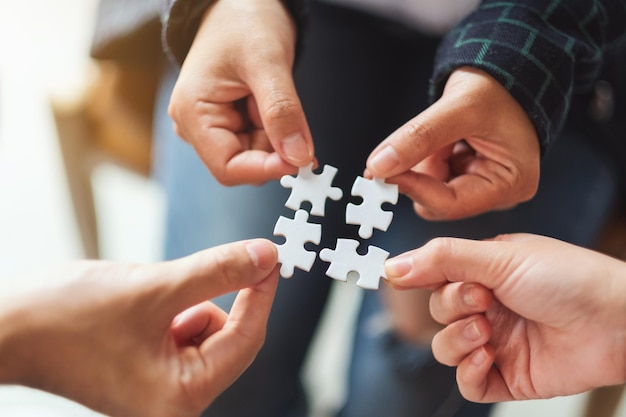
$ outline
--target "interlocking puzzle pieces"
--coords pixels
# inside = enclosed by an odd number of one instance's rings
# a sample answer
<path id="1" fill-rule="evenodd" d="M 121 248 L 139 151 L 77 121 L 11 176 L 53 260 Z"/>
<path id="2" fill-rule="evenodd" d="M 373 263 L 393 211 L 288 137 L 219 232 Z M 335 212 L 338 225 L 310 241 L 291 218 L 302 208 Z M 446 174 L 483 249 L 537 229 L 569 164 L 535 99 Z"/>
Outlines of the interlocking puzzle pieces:
<path id="1" fill-rule="evenodd" d="M 319 245 L 321 238 L 322 228 L 320 224 L 308 223 L 309 214 L 304 210 L 297 210 L 293 219 L 280 216 L 274 228 L 274 235 L 285 237 L 285 242 L 280 245 L 276 244 L 278 251 L 278 260 L 281 264 L 280 271 L 281 276 L 285 278 L 289 278 L 293 275 L 295 267 L 303 270 L 309 272 L 317 256 L 316 252 L 306 250 L 304 246 L 306 242 L 311 242 Z"/>
<path id="2" fill-rule="evenodd" d="M 315 174 L 312 169 L 313 164 L 309 164 L 308 166 L 300 168 L 297 177 L 286 175 L 281 178 L 280 183 L 283 187 L 292 189 L 291 193 L 285 205 L 287 207 L 293 210 L 298 210 L 303 201 L 309 201 L 312 205 L 310 213 L 319 216 L 323 216 L 325 212 L 325 203 L 327 198 L 337 201 L 343 196 L 342 190 L 331 185 L 338 168 L 329 165 L 325 165 L 321 174 Z"/>
<path id="3" fill-rule="evenodd" d="M 337 242 L 335 251 L 324 247 L 320 253 L 320 259 L 331 263 L 326 273 L 330 277 L 337 280 L 346 281 L 349 273 L 354 270 L 360 275 L 356 285 L 365 289 L 378 289 L 380 278 L 386 278 L 384 270 L 384 264 L 390 253 L 375 246 L 369 245 L 367 255 L 361 255 L 356 251 L 360 243 L 356 240 L 339 238 Z"/>
<path id="4" fill-rule="evenodd" d="M 355 181 L 351 191 L 352 195 L 363 197 L 363 202 L 359 205 L 349 203 L 346 209 L 346 224 L 360 225 L 359 230 L 359 237 L 366 239 L 371 237 L 374 228 L 384 231 L 386 231 L 391 223 L 393 216 L 393 212 L 381 209 L 381 205 L 386 202 L 396 204 L 398 200 L 398 186 L 395 184 L 388 184 L 384 182 L 384 179 L 376 178 L 369 180 L 359 176 Z"/>

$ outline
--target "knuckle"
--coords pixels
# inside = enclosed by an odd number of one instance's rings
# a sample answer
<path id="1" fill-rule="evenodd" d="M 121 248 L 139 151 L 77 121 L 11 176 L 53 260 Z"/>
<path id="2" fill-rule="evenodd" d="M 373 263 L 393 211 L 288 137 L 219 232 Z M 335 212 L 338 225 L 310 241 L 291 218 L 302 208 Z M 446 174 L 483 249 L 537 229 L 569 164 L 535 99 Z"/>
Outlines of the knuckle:
<path id="1" fill-rule="evenodd" d="M 229 288 L 233 288 L 240 280 L 241 271 L 237 268 L 238 264 L 236 255 L 232 251 L 222 247 L 213 254 L 213 260 L 217 274 L 221 277 L 223 281 Z"/>
<path id="2" fill-rule="evenodd" d="M 274 93 L 271 97 L 269 106 L 264 110 L 265 120 L 270 124 L 278 123 L 292 116 L 299 108 L 299 106 L 292 98 L 280 93 Z"/>
<path id="3" fill-rule="evenodd" d="M 411 152 L 421 155 L 427 155 L 431 150 L 433 143 L 433 128 L 428 124 L 413 120 L 407 123 L 404 128 L 404 134 L 405 140 L 409 147 Z"/>
<path id="4" fill-rule="evenodd" d="M 428 242 L 425 246 L 425 248 L 429 253 L 429 257 L 434 264 L 440 264 L 450 258 L 449 257 L 454 251 L 456 244 L 456 239 L 449 237 L 436 237 Z"/>

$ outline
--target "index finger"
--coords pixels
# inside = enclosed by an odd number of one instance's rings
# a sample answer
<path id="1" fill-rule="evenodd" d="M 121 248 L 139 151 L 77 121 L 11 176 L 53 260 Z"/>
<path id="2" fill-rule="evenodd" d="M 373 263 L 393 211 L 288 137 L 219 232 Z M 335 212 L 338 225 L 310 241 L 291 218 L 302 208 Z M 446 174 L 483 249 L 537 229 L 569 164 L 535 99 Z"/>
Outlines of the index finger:
<path id="1" fill-rule="evenodd" d="M 447 100 L 442 97 L 441 99 L 399 128 L 387 138 L 372 152 L 367 161 L 366 166 L 374 177 L 387 178 L 407 171 L 441 148 L 456 142 L 467 136 L 471 136 L 475 133 L 468 130 L 469 123 L 463 121 L 464 116 L 467 112 L 463 111 L 463 107 L 454 100 Z"/>
<path id="2" fill-rule="evenodd" d="M 385 270 L 388 280 L 396 288 L 428 288 L 435 289 L 449 282 L 476 282 L 492 290 L 500 286 L 505 279 L 513 274 L 517 264 L 515 251 L 509 250 L 510 245 L 504 240 L 493 241 L 478 241 L 455 238 L 435 238 L 422 247 L 386 261 Z"/>

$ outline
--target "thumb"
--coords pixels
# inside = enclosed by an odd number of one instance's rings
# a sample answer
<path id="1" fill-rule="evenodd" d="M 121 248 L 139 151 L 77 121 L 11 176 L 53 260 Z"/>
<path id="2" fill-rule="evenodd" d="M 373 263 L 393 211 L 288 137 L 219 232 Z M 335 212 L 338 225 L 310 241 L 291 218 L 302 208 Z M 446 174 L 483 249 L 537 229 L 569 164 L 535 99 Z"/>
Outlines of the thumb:
<path id="1" fill-rule="evenodd" d="M 442 148 L 474 134 L 472 121 L 468 116 L 467 108 L 462 101 L 448 99 L 444 96 L 428 108 L 396 130 L 387 138 L 372 152 L 367 161 L 367 168 L 374 177 L 387 178 L 406 172 L 430 155 Z"/>
<path id="2" fill-rule="evenodd" d="M 272 64 L 262 71 L 263 76 L 253 77 L 249 86 L 257 103 L 260 121 L 273 147 L 284 160 L 293 165 L 300 167 L 305 166 L 313 161 L 314 149 L 311 135 L 302 106 L 296 91 L 290 67 L 285 65 Z"/>
<path id="3" fill-rule="evenodd" d="M 182 311 L 202 302 L 227 293 L 254 286 L 265 280 L 276 269 L 277 261 L 277 250 L 275 244 L 265 239 L 256 239 L 227 244 L 208 249 L 180 259 L 146 267 L 154 269 L 150 275 L 156 278 L 158 288 L 166 288 L 167 297 L 163 297 L 166 305 L 164 309 L 173 317 Z"/>

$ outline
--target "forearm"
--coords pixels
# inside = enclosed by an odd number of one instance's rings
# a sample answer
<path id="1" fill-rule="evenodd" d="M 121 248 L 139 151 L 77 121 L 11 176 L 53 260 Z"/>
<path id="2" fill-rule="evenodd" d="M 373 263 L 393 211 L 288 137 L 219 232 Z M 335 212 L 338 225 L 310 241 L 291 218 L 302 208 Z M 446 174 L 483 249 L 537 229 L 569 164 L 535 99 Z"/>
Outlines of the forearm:
<path id="1" fill-rule="evenodd" d="M 467 65 L 477 67 L 487 72 L 504 85 L 528 114 L 534 124 L 544 150 L 559 132 L 564 122 L 573 92 L 588 88 L 598 76 L 605 54 L 615 42 L 624 37 L 623 26 L 626 19 L 626 2 L 622 0 L 598 0 L 586 2 L 545 2 L 537 0 L 507 1 L 484 0 L 479 8 L 446 36 L 438 52 L 431 94 L 436 99 L 441 93 L 449 74 L 456 68 Z"/>

